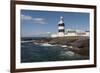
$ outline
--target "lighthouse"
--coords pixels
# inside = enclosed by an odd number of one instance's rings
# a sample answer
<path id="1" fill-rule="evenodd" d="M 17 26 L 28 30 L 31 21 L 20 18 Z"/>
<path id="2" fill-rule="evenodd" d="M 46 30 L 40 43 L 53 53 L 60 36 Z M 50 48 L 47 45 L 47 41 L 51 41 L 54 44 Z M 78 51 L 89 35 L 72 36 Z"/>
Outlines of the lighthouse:
<path id="1" fill-rule="evenodd" d="M 60 21 L 58 23 L 58 37 L 64 37 L 65 33 L 65 30 L 64 19 L 62 15 L 60 18 Z"/>

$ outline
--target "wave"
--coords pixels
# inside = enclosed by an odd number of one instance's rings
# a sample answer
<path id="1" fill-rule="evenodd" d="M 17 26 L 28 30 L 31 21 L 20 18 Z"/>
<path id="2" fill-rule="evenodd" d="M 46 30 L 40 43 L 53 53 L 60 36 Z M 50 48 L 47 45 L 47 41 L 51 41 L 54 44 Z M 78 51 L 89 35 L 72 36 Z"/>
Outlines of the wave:
<path id="1" fill-rule="evenodd" d="M 71 51 L 66 51 L 68 52 L 61 52 L 60 56 L 61 55 L 64 56 L 70 56 L 70 57 L 75 55 L 75 53 Z"/>
<path id="2" fill-rule="evenodd" d="M 46 43 L 40 44 L 42 46 L 54 46 L 65 47 L 69 47 L 66 45 L 55 45 L 57 44 L 54 45 Z"/>
<path id="3" fill-rule="evenodd" d="M 69 47 L 66 45 L 59 45 L 62 47 Z"/>
<path id="4" fill-rule="evenodd" d="M 40 45 L 43 46 L 58 46 L 56 45 L 52 45 L 47 43 L 43 43 L 43 44 Z"/>

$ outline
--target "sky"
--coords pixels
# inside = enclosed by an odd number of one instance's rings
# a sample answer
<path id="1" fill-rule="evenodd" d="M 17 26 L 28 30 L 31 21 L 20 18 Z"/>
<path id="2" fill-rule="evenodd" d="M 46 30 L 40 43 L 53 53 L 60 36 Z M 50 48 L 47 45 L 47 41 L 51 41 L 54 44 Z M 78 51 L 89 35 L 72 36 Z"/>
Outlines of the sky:
<path id="1" fill-rule="evenodd" d="M 45 11 L 29 10 L 21 10 L 20 17 L 21 15 L 21 36 L 24 37 L 37 37 L 37 36 L 39 37 L 48 35 L 53 34 L 58 32 L 58 22 L 60 21 L 60 17 L 62 16 L 64 17 L 65 29 L 65 30 L 70 29 L 80 30 L 84 31 L 88 31 L 89 29 L 89 13 L 85 13 L 73 12 L 60 12 L 56 11 L 58 12 L 54 11 Z"/>

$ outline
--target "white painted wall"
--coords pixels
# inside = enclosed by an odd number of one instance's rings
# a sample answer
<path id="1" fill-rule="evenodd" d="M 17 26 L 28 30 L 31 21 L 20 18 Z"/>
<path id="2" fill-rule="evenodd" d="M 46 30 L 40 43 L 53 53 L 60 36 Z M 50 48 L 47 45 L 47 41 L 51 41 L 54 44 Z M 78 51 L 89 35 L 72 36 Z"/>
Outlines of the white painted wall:
<path id="1" fill-rule="evenodd" d="M 60 26 L 59 25 L 58 30 L 60 29 L 64 29 L 64 26 Z"/>
<path id="2" fill-rule="evenodd" d="M 10 0 L 0 0 L 0 73 L 11 73 L 9 72 L 10 66 Z M 35 0 L 33 1 L 49 2 L 64 3 L 78 4 L 82 4 L 91 5 L 91 4 L 93 5 L 97 5 L 97 10 L 98 8 L 97 13 L 98 15 L 97 16 L 98 20 L 97 18 L 97 25 L 98 23 L 97 28 L 98 34 L 97 38 L 98 36 L 97 45 L 97 49 L 98 47 L 97 52 L 97 67 L 95 68 L 90 68 L 74 69 L 70 69 L 66 70 L 68 69 L 62 70 L 55 70 L 49 71 L 29 72 L 22 72 L 25 73 L 100 73 L 100 56 L 99 58 L 100 54 L 100 48 L 99 44 L 100 46 L 99 42 L 100 44 L 100 40 L 99 36 L 100 38 L 100 32 L 99 34 L 100 30 L 100 0 Z"/>
<path id="3" fill-rule="evenodd" d="M 64 36 L 64 32 L 58 32 L 58 37 L 63 37 Z"/>
<path id="4" fill-rule="evenodd" d="M 65 36 L 76 36 L 76 33 L 69 33 Z"/>

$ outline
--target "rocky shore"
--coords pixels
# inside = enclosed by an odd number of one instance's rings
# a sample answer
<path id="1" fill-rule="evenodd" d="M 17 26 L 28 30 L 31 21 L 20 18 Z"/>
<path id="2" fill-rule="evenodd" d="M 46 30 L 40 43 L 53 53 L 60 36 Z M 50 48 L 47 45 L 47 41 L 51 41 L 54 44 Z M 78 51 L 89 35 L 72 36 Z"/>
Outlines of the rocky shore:
<path id="1" fill-rule="evenodd" d="M 89 37 L 81 36 L 68 36 L 70 37 L 65 37 L 51 38 L 43 38 L 42 40 L 42 38 L 38 40 L 33 40 L 33 44 L 40 43 L 40 44 L 43 43 L 47 43 L 53 45 L 66 45 L 68 49 L 74 52 L 83 56 L 87 58 L 89 58 Z"/>

